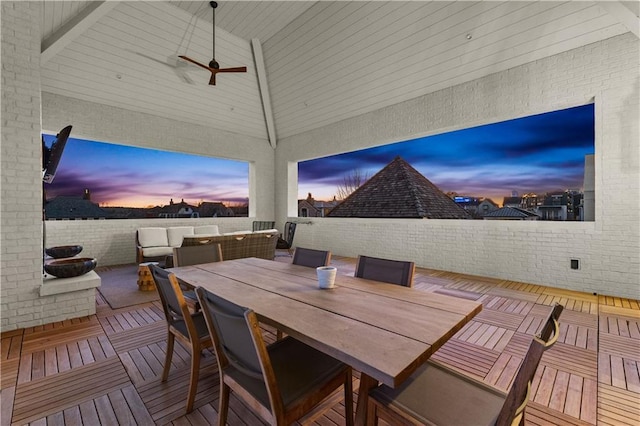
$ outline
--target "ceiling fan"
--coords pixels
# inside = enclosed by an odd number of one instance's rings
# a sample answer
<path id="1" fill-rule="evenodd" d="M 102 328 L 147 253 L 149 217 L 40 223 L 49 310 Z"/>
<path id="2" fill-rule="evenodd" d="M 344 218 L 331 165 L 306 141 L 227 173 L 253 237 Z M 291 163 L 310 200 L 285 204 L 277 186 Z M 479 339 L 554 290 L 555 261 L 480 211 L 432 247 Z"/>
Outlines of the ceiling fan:
<path id="1" fill-rule="evenodd" d="M 246 72 L 248 68 L 244 67 L 220 68 L 219 64 L 215 58 L 215 10 L 217 7 L 217 2 L 213 1 L 209 3 L 213 10 L 213 32 L 212 55 L 212 59 L 209 63 L 208 66 L 186 56 L 182 55 L 178 57 L 182 59 L 192 63 L 211 72 L 211 76 L 208 85 L 216 85 L 216 73 L 223 73 Z"/>

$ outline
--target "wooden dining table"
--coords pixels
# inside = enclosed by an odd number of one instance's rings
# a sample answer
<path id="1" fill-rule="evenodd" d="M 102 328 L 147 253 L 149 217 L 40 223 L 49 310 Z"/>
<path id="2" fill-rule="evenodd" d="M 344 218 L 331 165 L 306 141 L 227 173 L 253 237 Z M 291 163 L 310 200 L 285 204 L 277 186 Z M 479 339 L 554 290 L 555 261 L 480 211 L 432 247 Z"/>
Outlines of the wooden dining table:
<path id="1" fill-rule="evenodd" d="M 361 374 L 356 410 L 356 424 L 365 425 L 369 390 L 380 382 L 394 388 L 406 379 L 438 349 L 482 309 L 482 303 L 359 278 L 338 271 L 333 289 L 319 289 L 315 269 L 287 263 L 255 258 L 244 258 L 228 261 L 169 269 L 178 279 L 190 286 L 200 286 L 234 303 L 254 310 L 262 322 L 273 326 L 291 336 L 349 365 Z"/>

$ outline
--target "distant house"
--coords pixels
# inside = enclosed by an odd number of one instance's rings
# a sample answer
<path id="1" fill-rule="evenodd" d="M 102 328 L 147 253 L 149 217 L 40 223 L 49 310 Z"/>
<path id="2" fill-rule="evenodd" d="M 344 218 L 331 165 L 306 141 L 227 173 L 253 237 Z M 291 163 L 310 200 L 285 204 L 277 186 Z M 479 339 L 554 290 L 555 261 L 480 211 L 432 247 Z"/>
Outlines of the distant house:
<path id="1" fill-rule="evenodd" d="M 431 182 L 408 163 L 400 157 L 396 158 L 345 199 L 328 213 L 329 217 L 393 218 L 463 219 L 470 219 L 471 216 Z"/>
<path id="2" fill-rule="evenodd" d="M 232 209 L 226 206 L 220 202 L 203 202 L 198 206 L 198 210 L 200 217 L 232 217 L 236 215 Z"/>
<path id="3" fill-rule="evenodd" d="M 503 200 L 502 207 L 515 207 L 519 208 L 522 207 L 522 197 L 516 196 L 512 196 L 510 197 L 504 197 Z"/>
<path id="4" fill-rule="evenodd" d="M 232 215 L 236 217 L 248 217 L 249 215 L 249 207 L 247 203 L 245 203 L 245 204 L 228 207 L 231 211 Z"/>
<path id="5" fill-rule="evenodd" d="M 331 201 L 318 201 L 313 198 L 311 193 L 308 193 L 308 197 L 302 200 L 298 200 L 298 217 L 325 217 L 329 211 L 335 207 L 339 202 L 335 198 Z"/>
<path id="6" fill-rule="evenodd" d="M 172 198 L 169 205 L 154 209 L 157 213 L 157 217 L 164 218 L 196 218 L 200 216 L 195 206 L 190 205 L 182 199 L 180 203 L 174 203 Z"/>
<path id="7" fill-rule="evenodd" d="M 308 199 L 298 200 L 298 217 L 320 217 L 320 213 L 318 209 L 317 210 L 313 204 L 313 199 L 311 198 L 311 194 L 309 194 Z"/>
<path id="8" fill-rule="evenodd" d="M 97 205 L 85 197 L 75 196 L 58 196 L 54 198 L 46 201 L 44 206 L 46 219 L 54 220 L 73 219 L 77 220 L 96 219 L 107 219 L 108 213 Z"/>
<path id="9" fill-rule="evenodd" d="M 497 204 L 490 199 L 484 199 L 480 198 L 470 197 L 456 195 L 452 198 L 458 205 L 466 210 L 473 218 L 478 219 L 482 219 L 484 215 L 499 208 Z"/>
<path id="10" fill-rule="evenodd" d="M 334 196 L 334 199 L 330 201 L 315 201 L 314 204 L 315 208 L 320 212 L 321 217 L 325 217 L 330 211 L 340 203 Z"/>
<path id="11" fill-rule="evenodd" d="M 144 208 L 122 207 L 101 207 L 107 214 L 107 218 L 112 219 L 142 219 L 148 217 L 148 209 Z"/>
<path id="12" fill-rule="evenodd" d="M 562 221 L 571 220 L 581 220 L 581 210 L 583 194 L 573 191 L 564 191 L 545 194 L 542 204 L 537 207 L 537 210 L 542 219 L 547 220 L 558 220 Z"/>
<path id="13" fill-rule="evenodd" d="M 498 209 L 499 207 L 497 204 L 490 199 L 487 198 L 482 201 L 478 204 L 476 215 L 479 217 L 484 217 L 485 215 Z"/>
<path id="14" fill-rule="evenodd" d="M 487 214 L 483 216 L 483 219 L 488 220 L 538 220 L 539 216 L 534 213 L 518 207 L 502 207 Z"/>

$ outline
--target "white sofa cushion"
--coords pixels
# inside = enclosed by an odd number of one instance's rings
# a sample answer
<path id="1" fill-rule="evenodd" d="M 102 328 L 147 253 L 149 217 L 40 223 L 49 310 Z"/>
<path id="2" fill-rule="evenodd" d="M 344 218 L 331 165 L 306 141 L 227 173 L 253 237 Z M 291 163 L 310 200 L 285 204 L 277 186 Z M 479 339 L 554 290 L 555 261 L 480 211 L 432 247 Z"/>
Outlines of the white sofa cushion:
<path id="1" fill-rule="evenodd" d="M 209 236 L 216 235 L 220 235 L 218 225 L 204 225 L 202 226 L 198 226 L 194 227 L 194 234 L 199 235 L 199 234 L 203 234 Z"/>
<path id="2" fill-rule="evenodd" d="M 141 247 L 165 247 L 169 246 L 168 241 L 166 228 L 156 227 L 148 227 L 144 228 L 138 228 L 138 240 Z"/>
<path id="3" fill-rule="evenodd" d="M 168 246 L 173 247 L 179 247 L 182 245 L 183 237 L 186 235 L 194 235 L 194 228 L 191 226 L 182 226 L 180 227 L 170 227 L 166 228 L 167 238 L 168 236 Z"/>
<path id="4" fill-rule="evenodd" d="M 142 250 L 144 258 L 145 257 L 152 257 L 167 256 L 173 254 L 173 247 L 164 246 L 162 247 L 151 247 L 143 248 Z"/>

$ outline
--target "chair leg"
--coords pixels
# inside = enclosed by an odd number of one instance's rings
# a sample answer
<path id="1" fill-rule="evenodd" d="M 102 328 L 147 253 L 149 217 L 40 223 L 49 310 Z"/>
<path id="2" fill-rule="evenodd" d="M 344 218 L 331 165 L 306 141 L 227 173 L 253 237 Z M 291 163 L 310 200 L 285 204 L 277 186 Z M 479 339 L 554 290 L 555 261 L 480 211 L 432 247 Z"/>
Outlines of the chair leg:
<path id="1" fill-rule="evenodd" d="M 175 337 L 172 333 L 168 333 L 167 343 L 167 347 L 164 366 L 161 381 L 164 382 L 167 380 L 169 373 L 171 365 L 172 358 L 174 346 Z"/>
<path id="2" fill-rule="evenodd" d="M 220 389 L 219 403 L 218 416 L 218 426 L 225 426 L 227 421 L 228 408 L 229 404 L 229 400 L 230 388 L 224 383 L 221 378 Z"/>
<path id="3" fill-rule="evenodd" d="M 191 366 L 190 378 L 190 382 L 187 400 L 186 412 L 189 413 L 193 410 L 193 406 L 197 390 L 199 375 L 199 371 L 201 355 L 201 351 L 200 347 L 192 347 Z"/>
<path id="4" fill-rule="evenodd" d="M 377 426 L 378 424 L 377 405 L 370 399 L 368 403 L 367 412 L 367 416 L 366 425 L 369 426 Z"/>
<path id="5" fill-rule="evenodd" d="M 347 426 L 354 426 L 353 399 L 353 383 L 352 372 L 350 368 L 349 370 L 345 375 L 344 391 L 345 395 L 344 399 L 345 409 L 345 417 Z"/>

